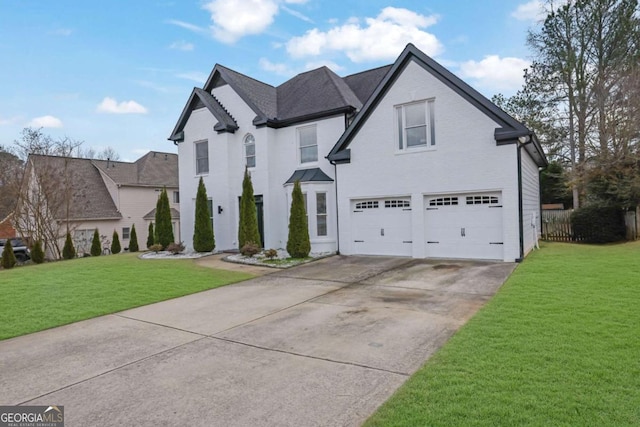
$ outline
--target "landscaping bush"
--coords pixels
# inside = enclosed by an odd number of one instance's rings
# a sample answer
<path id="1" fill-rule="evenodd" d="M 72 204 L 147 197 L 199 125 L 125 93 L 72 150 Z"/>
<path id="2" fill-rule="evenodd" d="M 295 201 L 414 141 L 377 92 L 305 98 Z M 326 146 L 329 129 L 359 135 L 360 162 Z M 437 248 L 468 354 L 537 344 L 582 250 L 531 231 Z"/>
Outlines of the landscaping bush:
<path id="1" fill-rule="evenodd" d="M 37 240 L 35 243 L 31 252 L 31 257 L 32 261 L 36 264 L 40 264 L 44 262 L 45 255 L 44 252 L 41 240 Z"/>
<path id="2" fill-rule="evenodd" d="M 289 222 L 289 228 L 288 239 L 286 248 L 289 254 L 293 258 L 304 258 L 308 256 L 311 248 L 309 236 L 307 218 L 304 203 L 304 198 L 301 189 L 299 181 L 295 181 L 294 188 L 292 194 L 292 199 Z"/>
<path id="3" fill-rule="evenodd" d="M 170 207 L 166 188 L 163 188 L 157 202 L 155 217 L 155 239 L 154 243 L 160 244 L 165 249 L 169 244 L 174 242 L 173 228 L 172 224 Z"/>
<path id="4" fill-rule="evenodd" d="M 259 246 L 261 241 L 258 226 L 257 213 L 251 179 L 247 169 L 245 167 L 245 171 L 242 186 L 243 186 L 243 190 L 240 203 L 240 216 L 238 232 L 238 243 L 241 250 L 247 243 L 252 242 Z"/>
<path id="5" fill-rule="evenodd" d="M 63 249 L 63 259 L 68 260 L 72 259 L 76 257 L 76 251 L 73 245 L 73 242 L 71 236 L 69 232 L 67 232 L 65 242 Z"/>
<path id="6" fill-rule="evenodd" d="M 139 247 L 137 239 L 137 235 L 135 227 L 135 224 L 133 224 L 131 229 L 129 247 L 129 252 L 135 252 L 139 251 Z"/>
<path id="7" fill-rule="evenodd" d="M 613 207 L 588 206 L 575 210 L 571 215 L 571 221 L 574 240 L 581 241 L 588 243 L 605 243 L 626 240 L 626 228 L 624 218 L 624 212 L 621 208 Z"/>
<path id="8" fill-rule="evenodd" d="M 259 245 L 253 242 L 248 242 L 240 249 L 240 253 L 245 256 L 252 257 L 261 251 Z"/>
<path id="9" fill-rule="evenodd" d="M 205 186 L 202 177 L 200 177 L 196 198 L 195 207 L 195 222 L 193 240 L 193 247 L 196 252 L 209 252 L 214 250 L 215 244 L 214 232 L 208 205 L 208 200 Z"/>
<path id="10" fill-rule="evenodd" d="M 154 241 L 155 237 L 154 227 L 153 223 L 150 223 L 148 229 L 148 235 L 146 243 L 146 247 L 151 250 L 151 246 L 153 246 L 155 242 Z"/>
<path id="11" fill-rule="evenodd" d="M 271 259 L 273 259 L 277 257 L 278 255 L 277 250 L 275 249 L 268 249 L 263 252 L 266 258 Z"/>
<path id="12" fill-rule="evenodd" d="M 164 250 L 163 249 L 162 245 L 158 244 L 154 244 L 148 247 L 149 250 L 154 252 L 157 253 L 160 251 Z"/>
<path id="13" fill-rule="evenodd" d="M 12 247 L 11 240 L 7 238 L 4 248 L 0 262 L 1 266 L 6 269 L 11 269 L 16 265 L 17 261 Z"/>
<path id="14" fill-rule="evenodd" d="M 185 248 L 184 244 L 182 242 L 178 243 L 173 242 L 169 244 L 166 248 L 166 250 L 170 252 L 174 255 L 176 255 L 183 252 Z"/>
<path id="15" fill-rule="evenodd" d="M 100 236 L 97 228 L 96 228 L 93 235 L 91 247 L 90 252 L 92 256 L 99 256 L 102 254 L 102 250 L 101 245 Z"/>
<path id="16" fill-rule="evenodd" d="M 112 238 L 111 251 L 112 254 L 116 254 L 121 252 L 121 246 L 119 238 L 119 236 L 116 230 L 114 230 Z"/>

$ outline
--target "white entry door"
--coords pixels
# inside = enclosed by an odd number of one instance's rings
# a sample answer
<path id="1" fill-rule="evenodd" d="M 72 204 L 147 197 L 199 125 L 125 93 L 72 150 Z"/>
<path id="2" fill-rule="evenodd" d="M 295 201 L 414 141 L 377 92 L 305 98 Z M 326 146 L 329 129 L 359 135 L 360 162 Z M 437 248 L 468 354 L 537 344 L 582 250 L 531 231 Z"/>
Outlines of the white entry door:
<path id="1" fill-rule="evenodd" d="M 502 199 L 500 193 L 493 193 L 449 195 L 426 197 L 425 205 L 426 257 L 443 258 L 490 259 L 503 259 Z"/>
<path id="2" fill-rule="evenodd" d="M 383 199 L 359 200 L 352 201 L 352 220 L 353 254 L 377 255 L 412 256 L 411 202 L 409 198 L 381 198 Z"/>

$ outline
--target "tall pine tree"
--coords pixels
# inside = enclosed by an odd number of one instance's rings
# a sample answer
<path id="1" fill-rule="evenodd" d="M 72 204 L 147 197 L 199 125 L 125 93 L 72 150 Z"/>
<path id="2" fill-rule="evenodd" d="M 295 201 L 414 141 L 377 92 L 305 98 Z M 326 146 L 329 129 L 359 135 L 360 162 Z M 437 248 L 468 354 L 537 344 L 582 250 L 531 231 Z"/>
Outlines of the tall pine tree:
<path id="1" fill-rule="evenodd" d="M 211 252 L 215 247 L 215 241 L 213 228 L 208 204 L 208 200 L 205 186 L 202 177 L 200 177 L 196 198 L 195 211 L 195 222 L 193 240 L 193 246 L 195 251 L 200 252 Z"/>
<path id="2" fill-rule="evenodd" d="M 148 249 L 153 245 L 155 244 L 155 234 L 153 222 L 152 222 L 150 223 L 149 224 L 148 231 L 148 235 L 146 243 L 147 249 Z"/>
<path id="3" fill-rule="evenodd" d="M 292 194 L 292 200 L 289 221 L 289 231 L 286 249 L 289 254 L 292 258 L 304 258 L 308 256 L 311 249 L 306 211 L 304 204 L 304 200 L 299 181 L 296 180 Z"/>
<path id="4" fill-rule="evenodd" d="M 138 243 L 136 230 L 135 228 L 135 224 L 133 224 L 131 230 L 130 235 L 129 248 L 129 252 L 135 252 L 139 251 L 139 247 Z"/>
<path id="5" fill-rule="evenodd" d="M 121 246 L 119 238 L 119 236 L 116 230 L 114 230 L 112 238 L 111 251 L 112 254 L 116 254 L 121 252 Z"/>
<path id="6" fill-rule="evenodd" d="M 2 256 L 0 260 L 0 264 L 3 268 L 7 269 L 11 269 L 16 265 L 17 261 L 15 254 L 12 247 L 11 240 L 7 238 L 2 254 Z"/>
<path id="7" fill-rule="evenodd" d="M 70 233 L 68 232 L 67 231 L 65 242 L 63 249 L 63 259 L 68 260 L 72 259 L 76 257 L 76 251 L 73 244 Z"/>
<path id="8" fill-rule="evenodd" d="M 100 240 L 100 236 L 97 228 L 96 228 L 93 235 L 91 247 L 90 252 L 92 256 L 100 256 L 102 253 L 101 243 Z"/>
<path id="9" fill-rule="evenodd" d="M 174 243 L 174 239 L 169 202 L 166 187 L 162 190 L 156 206 L 155 223 L 155 243 L 162 245 L 163 249 L 167 247 L 170 243 Z"/>
<path id="10" fill-rule="evenodd" d="M 238 233 L 239 250 L 246 244 L 250 242 L 254 243 L 259 246 L 261 245 L 261 240 L 258 227 L 257 212 L 251 179 L 246 167 L 243 182 L 243 191 L 240 203 L 240 217 Z"/>

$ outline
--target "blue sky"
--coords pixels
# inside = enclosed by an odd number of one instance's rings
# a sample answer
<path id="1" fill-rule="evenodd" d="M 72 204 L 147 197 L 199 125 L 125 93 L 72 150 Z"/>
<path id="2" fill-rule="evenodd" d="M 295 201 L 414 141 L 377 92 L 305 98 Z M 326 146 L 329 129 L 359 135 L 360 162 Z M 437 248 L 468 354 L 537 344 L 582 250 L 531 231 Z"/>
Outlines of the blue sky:
<path id="1" fill-rule="evenodd" d="M 175 147 L 167 139 L 193 87 L 201 87 L 214 65 L 218 63 L 270 84 L 277 85 L 299 73 L 325 64 L 342 76 L 393 62 L 410 41 L 488 97 L 500 92 L 510 96 L 521 86 L 522 71 L 531 60 L 526 44 L 526 32 L 539 19 L 540 0 L 472 0 L 390 1 L 372 0 L 351 2 L 328 0 L 134 0 L 91 1 L 0 0 L 0 145 L 11 145 L 25 126 L 42 127 L 44 132 L 56 138 L 65 136 L 84 141 L 83 147 L 101 150 L 109 146 L 114 148 L 124 160 L 134 160 L 150 150 L 175 152 Z"/>

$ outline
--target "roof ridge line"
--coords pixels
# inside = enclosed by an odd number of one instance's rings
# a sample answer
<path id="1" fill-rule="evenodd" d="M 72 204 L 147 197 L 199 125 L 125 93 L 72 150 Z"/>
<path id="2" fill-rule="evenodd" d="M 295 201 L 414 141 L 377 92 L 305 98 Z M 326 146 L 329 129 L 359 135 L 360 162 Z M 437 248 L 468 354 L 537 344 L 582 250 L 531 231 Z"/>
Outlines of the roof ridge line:
<path id="1" fill-rule="evenodd" d="M 331 82 L 334 86 L 338 92 L 344 103 L 348 105 L 352 105 L 351 104 L 346 98 L 339 86 L 337 84 L 333 76 L 334 76 L 341 80 L 346 87 L 352 92 L 354 91 L 348 86 L 344 80 L 329 68 L 325 66 L 320 67 L 323 68 L 329 77 Z M 354 92 L 353 94 L 356 98 L 357 100 L 357 95 L 356 97 Z"/>
<path id="2" fill-rule="evenodd" d="M 217 65 L 222 68 L 223 68 L 228 71 L 238 74 L 246 78 L 250 79 L 254 81 L 270 87 L 275 88 L 275 86 L 269 84 L 250 76 L 230 68 L 218 63 Z"/>

